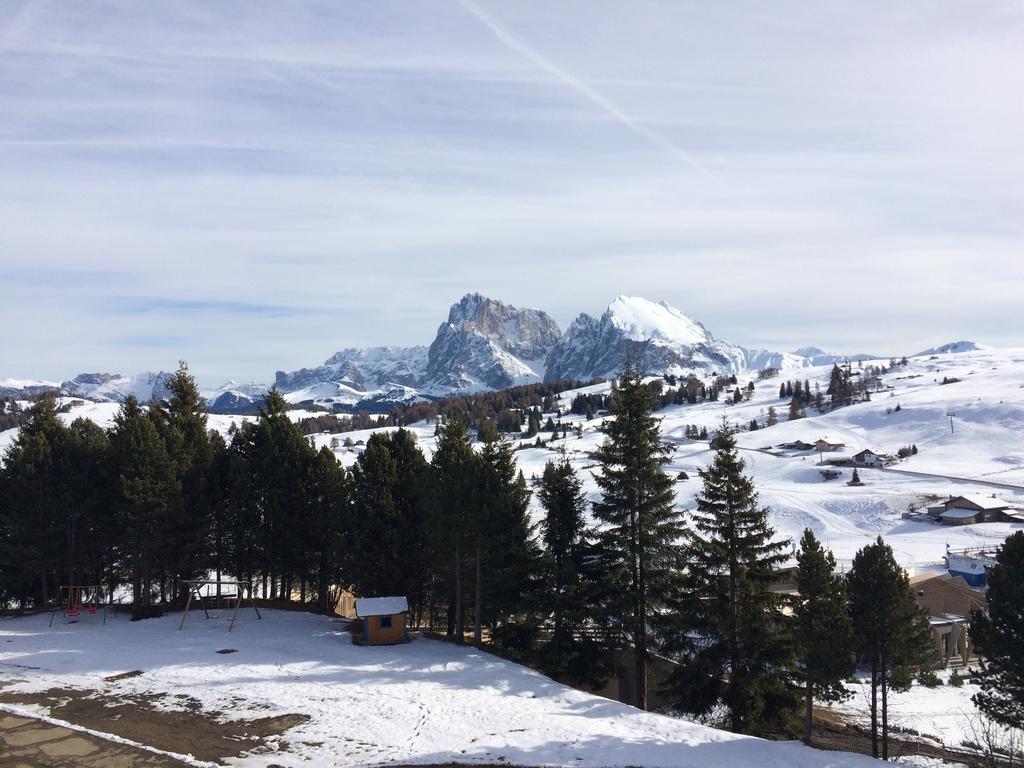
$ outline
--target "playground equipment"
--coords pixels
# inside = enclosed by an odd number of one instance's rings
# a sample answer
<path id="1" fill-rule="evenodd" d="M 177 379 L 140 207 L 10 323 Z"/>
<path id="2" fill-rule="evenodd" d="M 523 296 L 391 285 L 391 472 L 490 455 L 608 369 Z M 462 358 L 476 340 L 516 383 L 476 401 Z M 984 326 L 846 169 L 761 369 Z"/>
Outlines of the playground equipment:
<path id="1" fill-rule="evenodd" d="M 182 582 L 188 587 L 189 595 L 178 629 L 182 630 L 190 609 L 194 601 L 203 608 L 206 619 L 211 619 L 208 602 L 215 601 L 218 608 L 225 603 L 232 611 L 228 632 L 232 631 L 245 596 L 242 582 L 232 581 L 202 580 L 187 580 Z M 255 612 L 258 620 L 263 619 L 252 597 L 252 591 L 250 587 L 248 600 Z M 225 587 L 233 589 L 234 593 L 223 593 Z"/>
<path id="2" fill-rule="evenodd" d="M 58 604 L 50 612 L 50 620 L 49 624 L 51 628 L 58 609 L 62 614 L 65 623 L 72 623 L 84 614 L 94 616 L 102 611 L 102 622 L 105 626 L 107 614 L 107 607 L 105 603 L 101 603 L 102 589 L 101 585 L 61 585 L 59 589 L 59 595 Z"/>

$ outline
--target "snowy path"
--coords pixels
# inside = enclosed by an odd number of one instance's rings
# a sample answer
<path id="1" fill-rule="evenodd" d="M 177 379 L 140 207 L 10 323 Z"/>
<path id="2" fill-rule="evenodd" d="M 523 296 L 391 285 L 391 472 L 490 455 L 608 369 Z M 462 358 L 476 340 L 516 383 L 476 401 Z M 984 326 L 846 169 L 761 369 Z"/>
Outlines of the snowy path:
<path id="1" fill-rule="evenodd" d="M 0 676 L 8 682 L 4 690 L 36 691 L 54 687 L 102 688 L 111 694 L 167 694 L 160 706 L 174 706 L 175 696 L 184 694 L 233 719 L 293 713 L 307 714 L 312 719 L 283 733 L 286 751 L 242 758 L 242 766 L 365 765 L 393 763 L 500 762 L 523 765 L 724 767 L 863 766 L 875 764 L 862 756 L 810 750 L 797 743 L 765 742 L 650 713 L 562 686 L 529 669 L 474 650 L 422 638 L 403 646 L 368 648 L 353 646 L 337 621 L 302 613 L 268 611 L 262 623 L 243 616 L 233 634 L 227 634 L 223 619 L 198 621 L 177 633 L 174 617 L 134 623 L 119 619 L 104 626 L 84 622 L 47 629 L 45 616 L 0 620 Z M 135 669 L 144 673 L 115 683 L 103 682 L 104 677 Z M 215 654 L 226 646 L 238 650 L 228 656 Z"/>
<path id="2" fill-rule="evenodd" d="M 1024 492 L 1024 486 L 1013 484 L 975 478 L 962 477 L 894 468 L 890 467 L 884 468 L 858 467 L 859 472 L 869 472 L 889 474 L 898 474 L 913 477 L 942 480 L 959 483 L 966 483 L 972 485 L 980 485 L 1019 492 Z M 1009 472 L 1018 470 L 1012 469 L 1002 471 Z"/>

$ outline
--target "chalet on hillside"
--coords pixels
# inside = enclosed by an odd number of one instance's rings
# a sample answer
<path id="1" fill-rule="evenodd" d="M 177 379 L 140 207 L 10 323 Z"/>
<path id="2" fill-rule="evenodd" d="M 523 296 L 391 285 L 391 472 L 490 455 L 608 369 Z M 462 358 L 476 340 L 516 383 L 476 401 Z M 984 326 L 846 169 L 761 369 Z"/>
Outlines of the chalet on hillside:
<path id="1" fill-rule="evenodd" d="M 405 596 L 358 598 L 355 604 L 356 616 L 363 621 L 362 632 L 354 638 L 358 645 L 390 645 L 409 641 L 408 622 L 408 602 Z"/>
<path id="2" fill-rule="evenodd" d="M 853 455 L 852 460 L 856 466 L 875 467 L 883 466 L 883 461 L 882 456 L 868 449 L 865 449 Z"/>
<path id="3" fill-rule="evenodd" d="M 817 439 L 813 446 L 816 450 L 824 452 L 834 452 L 846 446 L 845 444 L 840 442 L 834 443 L 824 439 Z"/>
<path id="4" fill-rule="evenodd" d="M 973 647 L 969 634 L 970 618 L 972 612 L 986 609 L 986 600 L 983 592 L 970 586 L 962 577 L 944 573 L 926 573 L 911 577 L 910 582 L 917 604 L 927 612 L 937 653 L 943 665 L 947 667 L 954 655 L 966 665 L 972 653 Z"/>
<path id="5" fill-rule="evenodd" d="M 783 449 L 798 450 L 803 451 L 815 449 L 815 444 L 805 442 L 801 440 L 796 440 L 796 441 L 780 444 L 776 447 Z"/>
<path id="6" fill-rule="evenodd" d="M 1011 509 L 1008 503 L 998 498 L 971 495 L 952 497 L 945 501 L 927 506 L 928 514 L 945 525 L 962 525 L 987 522 L 1011 522 L 1019 520 L 1016 511 Z"/>

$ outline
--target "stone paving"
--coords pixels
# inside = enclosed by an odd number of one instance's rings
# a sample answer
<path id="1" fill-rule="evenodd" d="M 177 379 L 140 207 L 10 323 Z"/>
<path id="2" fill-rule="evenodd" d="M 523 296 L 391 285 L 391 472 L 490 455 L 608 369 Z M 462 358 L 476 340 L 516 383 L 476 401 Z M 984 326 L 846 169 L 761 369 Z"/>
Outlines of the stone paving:
<path id="1" fill-rule="evenodd" d="M 88 734 L 57 726 L 35 719 L 0 712 L 0 768 L 130 768 L 141 766 L 156 768 L 182 768 L 186 763 L 141 749 L 108 741 Z"/>

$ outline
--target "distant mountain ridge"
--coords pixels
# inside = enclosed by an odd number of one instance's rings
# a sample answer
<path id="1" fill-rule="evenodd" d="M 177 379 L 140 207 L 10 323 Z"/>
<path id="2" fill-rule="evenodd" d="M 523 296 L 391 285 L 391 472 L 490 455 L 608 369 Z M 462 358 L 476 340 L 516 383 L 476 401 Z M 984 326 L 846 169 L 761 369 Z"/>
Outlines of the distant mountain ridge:
<path id="1" fill-rule="evenodd" d="M 928 356 L 942 354 L 959 353 L 973 351 L 983 351 L 991 348 L 989 346 L 972 341 L 961 340 L 930 348 L 918 352 L 912 357 Z"/>
<path id="2" fill-rule="evenodd" d="M 785 371 L 849 360 L 877 359 L 875 355 L 835 355 L 812 346 L 789 352 L 749 349 L 717 338 L 703 325 L 669 304 L 621 294 L 597 317 L 582 312 L 563 334 L 552 317 L 540 309 L 521 308 L 475 293 L 468 293 L 450 307 L 447 320 L 441 323 L 430 346 L 345 348 L 331 355 L 321 365 L 290 371 L 276 371 L 274 384 L 292 404 L 316 404 L 327 408 L 385 410 L 393 404 L 559 379 L 585 380 L 615 377 L 627 359 L 637 359 L 648 374 L 742 374 L 770 367 Z M 85 373 L 59 385 L 62 393 L 95 400 L 121 401 L 130 393 L 142 400 L 165 396 L 167 372 L 132 375 Z M 223 413 L 252 411 L 263 404 L 267 390 L 265 385 L 230 382 L 204 393 L 212 410 Z"/>

